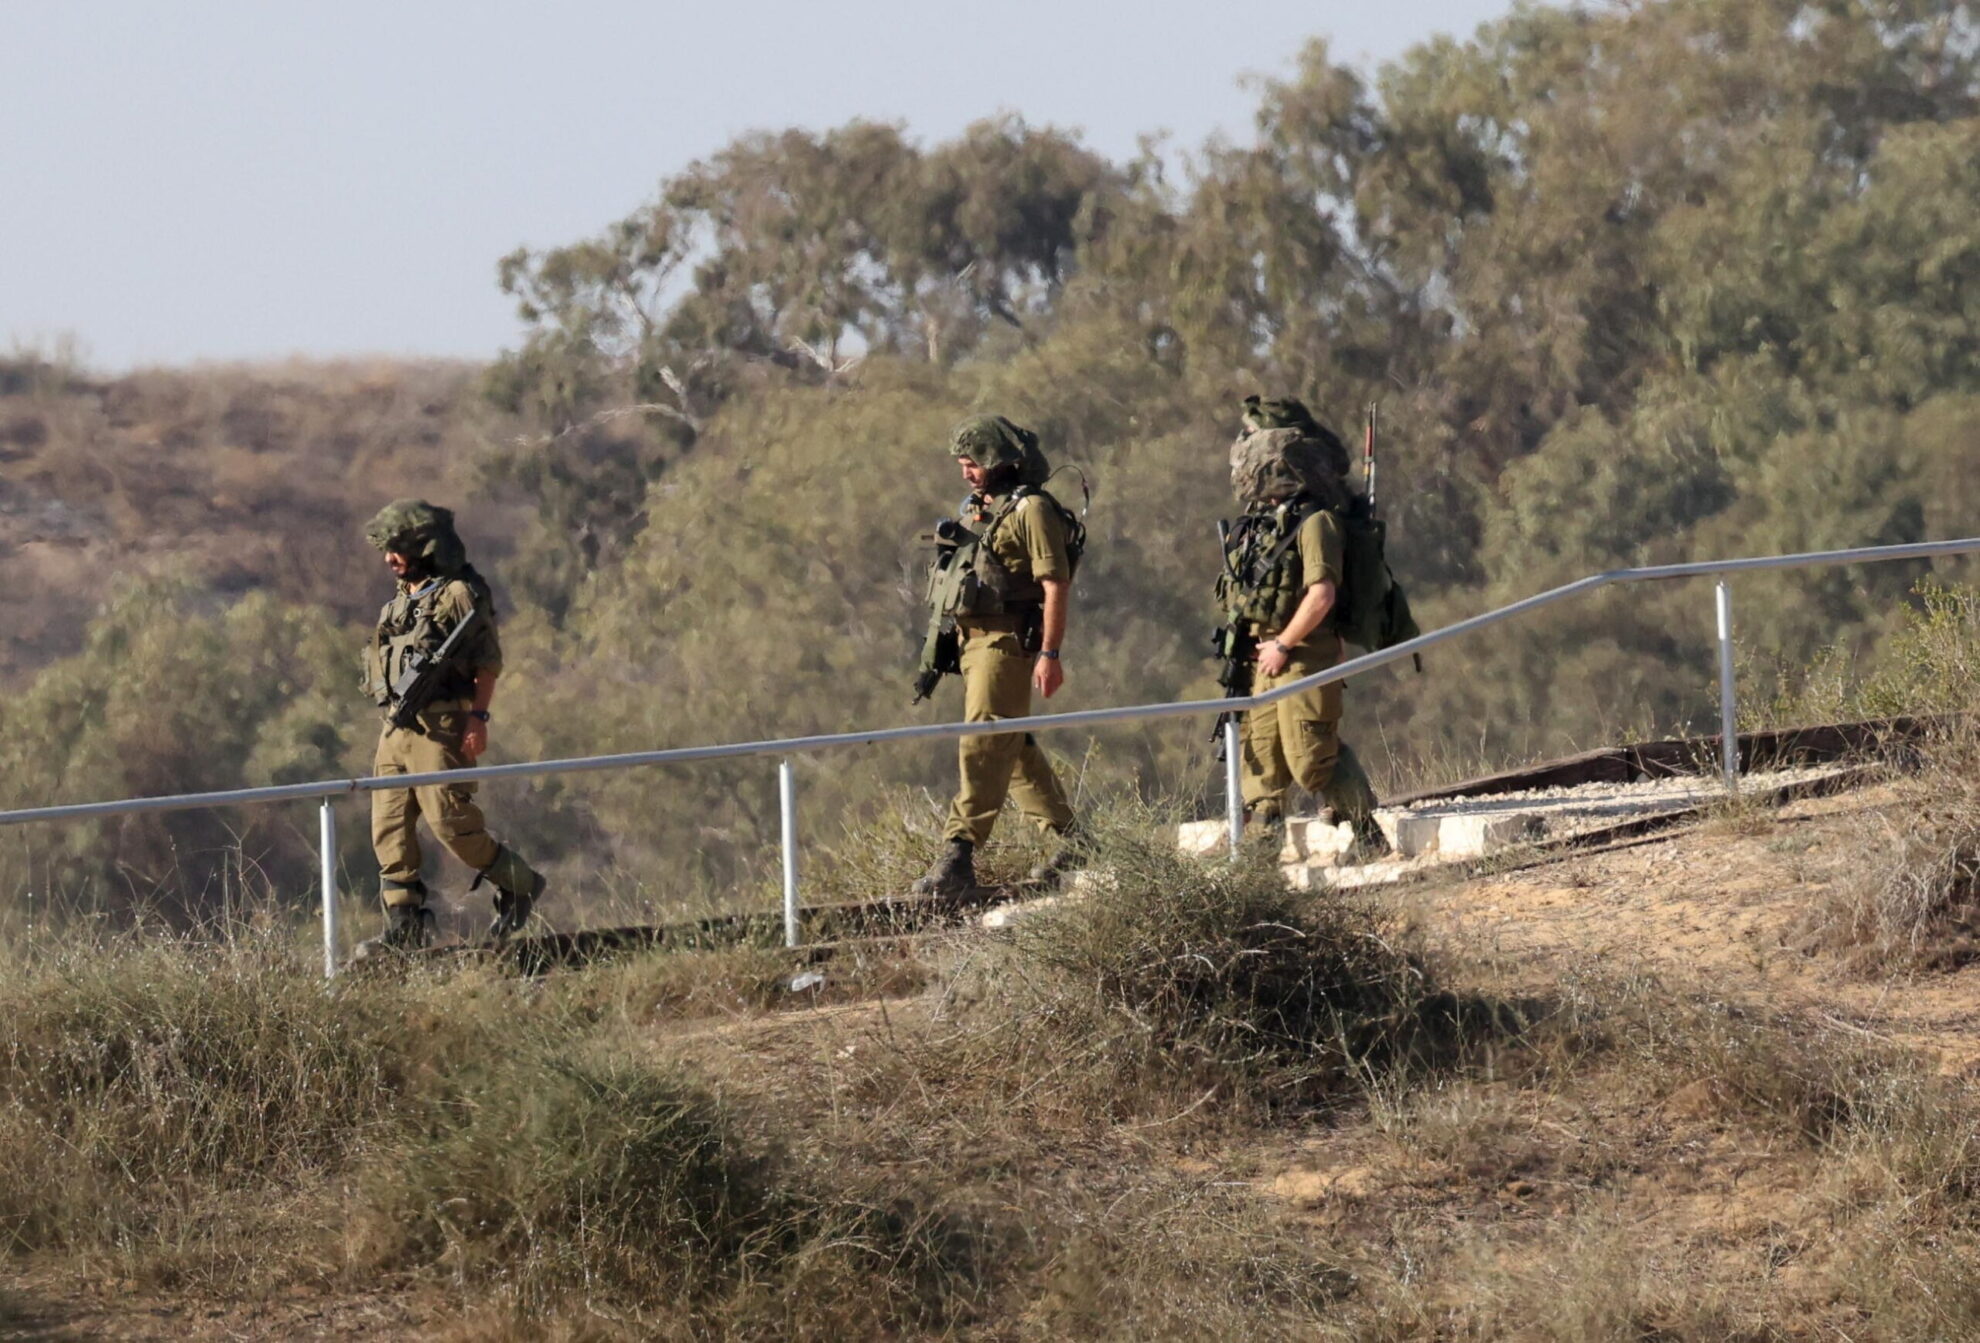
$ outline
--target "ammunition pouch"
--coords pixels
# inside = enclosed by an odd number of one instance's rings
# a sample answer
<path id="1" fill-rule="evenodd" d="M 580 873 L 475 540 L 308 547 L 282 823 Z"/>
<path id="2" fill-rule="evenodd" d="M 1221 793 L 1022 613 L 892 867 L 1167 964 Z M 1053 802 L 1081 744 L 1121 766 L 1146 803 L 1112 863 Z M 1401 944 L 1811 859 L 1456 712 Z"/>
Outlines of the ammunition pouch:
<path id="1" fill-rule="evenodd" d="M 1042 604 L 1030 603 L 1018 603 L 1010 606 L 1006 612 L 1016 617 L 1017 623 L 1016 634 L 1022 653 L 1035 654 L 1042 650 L 1044 625 Z"/>

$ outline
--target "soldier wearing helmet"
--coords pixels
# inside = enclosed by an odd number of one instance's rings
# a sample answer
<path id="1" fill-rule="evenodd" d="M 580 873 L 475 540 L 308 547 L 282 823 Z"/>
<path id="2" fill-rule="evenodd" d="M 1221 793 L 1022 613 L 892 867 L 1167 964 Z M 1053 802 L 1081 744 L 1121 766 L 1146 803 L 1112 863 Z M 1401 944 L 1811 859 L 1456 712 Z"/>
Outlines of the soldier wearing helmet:
<path id="1" fill-rule="evenodd" d="M 1225 533 L 1224 564 L 1215 588 L 1228 630 L 1252 659 L 1246 693 L 1266 692 L 1323 671 L 1340 661 L 1344 652 L 1338 599 L 1345 576 L 1344 513 L 1349 506 L 1347 449 L 1296 399 L 1263 400 L 1253 395 L 1244 401 L 1241 429 L 1230 454 L 1232 488 L 1244 514 Z M 1283 832 L 1286 796 L 1294 782 L 1324 801 L 1335 818 L 1353 826 L 1355 855 L 1365 859 L 1384 855 L 1390 846 L 1375 820 L 1376 797 L 1358 758 L 1339 736 L 1344 694 L 1339 682 L 1306 690 L 1242 715 L 1240 775 L 1245 817 L 1260 825 L 1275 849 Z"/>
<path id="2" fill-rule="evenodd" d="M 1045 463 L 1035 434 L 1001 417 L 975 415 L 951 432 L 949 450 L 970 490 L 959 515 L 966 548 L 957 564 L 936 571 L 929 596 L 939 615 L 954 620 L 968 722 L 1027 716 L 1032 710 L 1032 692 L 1049 699 L 1065 681 L 1060 655 L 1066 631 L 1078 522 L 1042 490 Z M 989 836 L 1007 796 L 1013 798 L 1026 818 L 1043 832 L 1069 842 L 1074 822 L 1072 809 L 1048 759 L 1030 734 L 964 736 L 958 743 L 960 786 L 949 811 L 943 854 L 913 888 L 919 894 L 962 896 L 975 890 L 974 852 Z M 1056 882 L 1073 854 L 1063 841 L 1054 857 L 1031 872 L 1034 881 Z"/>
<path id="3" fill-rule="evenodd" d="M 396 594 L 384 605 L 365 656 L 365 689 L 386 713 L 374 767 L 376 776 L 434 773 L 471 766 L 486 748 L 490 711 L 501 660 L 492 595 L 483 577 L 468 563 L 450 511 L 418 499 L 390 503 L 365 527 L 366 540 L 381 552 L 396 581 Z M 432 924 L 416 822 L 423 816 L 436 839 L 477 874 L 472 886 L 492 885 L 495 913 L 489 936 L 498 943 L 525 925 L 545 880 L 521 857 L 488 834 L 471 782 L 373 791 L 372 834 L 388 926 L 364 948 L 413 949 L 429 941 Z"/>

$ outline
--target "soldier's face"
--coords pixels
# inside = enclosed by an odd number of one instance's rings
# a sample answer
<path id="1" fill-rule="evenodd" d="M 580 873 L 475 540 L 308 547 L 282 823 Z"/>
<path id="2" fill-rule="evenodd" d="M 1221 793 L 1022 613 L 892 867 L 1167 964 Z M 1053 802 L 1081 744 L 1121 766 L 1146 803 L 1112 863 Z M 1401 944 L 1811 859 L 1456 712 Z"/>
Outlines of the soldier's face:
<path id="1" fill-rule="evenodd" d="M 979 464 L 972 458 L 962 455 L 957 460 L 963 478 L 973 492 L 981 492 L 987 482 L 989 469 Z"/>
<path id="2" fill-rule="evenodd" d="M 387 550 L 384 554 L 385 563 L 396 579 L 405 579 L 413 566 L 413 562 L 408 556 L 393 550 Z"/>

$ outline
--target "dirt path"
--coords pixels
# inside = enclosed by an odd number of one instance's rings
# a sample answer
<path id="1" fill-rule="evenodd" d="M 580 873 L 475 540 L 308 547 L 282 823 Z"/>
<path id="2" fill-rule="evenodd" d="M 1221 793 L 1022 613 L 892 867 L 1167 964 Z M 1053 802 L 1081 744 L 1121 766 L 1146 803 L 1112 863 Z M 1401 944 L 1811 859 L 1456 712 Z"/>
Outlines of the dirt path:
<path id="1" fill-rule="evenodd" d="M 1774 814 L 1720 818 L 1609 850 L 1517 872 L 1397 896 L 1420 911 L 1433 935 L 1467 956 L 1492 958 L 1520 977 L 1543 982 L 1563 971 L 1596 967 L 1615 973 L 1647 972 L 1777 1008 L 1806 1011 L 1838 1028 L 1936 1052 L 1947 1070 L 1980 1071 L 1980 965 L 1897 980 L 1854 974 L 1833 954 L 1811 951 L 1798 924 L 1866 855 L 1860 839 L 1897 797 L 1886 787 L 1791 803 Z"/>

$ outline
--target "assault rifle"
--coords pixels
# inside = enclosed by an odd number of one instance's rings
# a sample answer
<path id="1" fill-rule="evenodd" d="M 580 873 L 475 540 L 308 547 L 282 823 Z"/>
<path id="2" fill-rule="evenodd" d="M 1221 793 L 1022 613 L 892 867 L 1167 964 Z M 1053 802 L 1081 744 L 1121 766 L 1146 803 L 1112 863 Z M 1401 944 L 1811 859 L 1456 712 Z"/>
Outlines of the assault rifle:
<path id="1" fill-rule="evenodd" d="M 432 701 L 440 686 L 442 678 L 462 642 L 478 625 L 481 614 L 478 607 L 471 605 L 468 612 L 452 629 L 438 647 L 430 653 L 422 649 L 414 649 L 406 655 L 400 673 L 389 690 L 387 721 L 391 727 L 404 729 L 413 727 L 419 715 Z"/>
<path id="2" fill-rule="evenodd" d="M 1245 697 L 1251 692 L 1257 638 L 1238 621 L 1230 621 L 1212 632 L 1212 652 L 1219 660 L 1218 683 L 1228 698 Z M 1226 711 L 1215 719 L 1210 739 L 1215 745 L 1215 759 L 1220 762 L 1226 761 L 1225 727 L 1234 717 L 1234 712 Z M 1230 559 L 1230 524 L 1220 519 L 1217 526 L 1222 562 L 1233 578 L 1239 577 Z"/>
<path id="3" fill-rule="evenodd" d="M 932 566 L 929 592 L 931 608 L 930 623 L 924 639 L 918 674 L 913 684 L 914 695 L 911 704 L 918 704 L 930 696 L 944 674 L 960 674 L 960 637 L 953 616 L 943 613 L 945 602 L 939 599 L 940 576 L 945 569 L 955 564 L 957 550 L 974 536 L 954 518 L 944 518 L 937 521 L 932 533 L 922 535 L 935 543 L 937 553 Z"/>
<path id="4" fill-rule="evenodd" d="M 1251 693 L 1256 652 L 1256 636 L 1242 629 L 1236 621 L 1214 630 L 1212 639 L 1213 651 L 1220 661 L 1218 679 L 1226 698 L 1241 698 Z M 1217 716 L 1210 739 L 1216 744 L 1215 759 L 1220 762 L 1226 761 L 1225 727 L 1236 717 L 1235 711 L 1227 711 Z"/>

